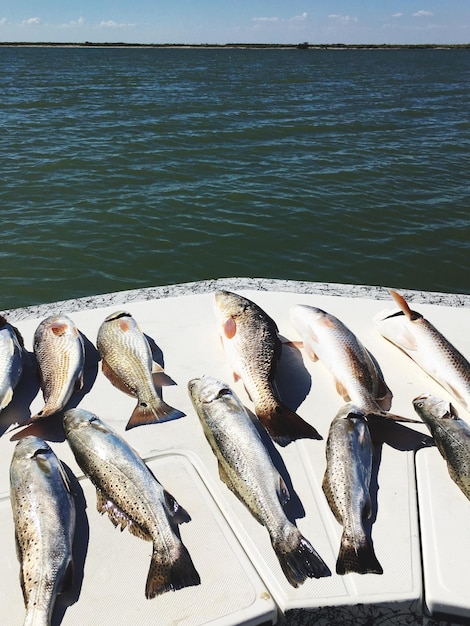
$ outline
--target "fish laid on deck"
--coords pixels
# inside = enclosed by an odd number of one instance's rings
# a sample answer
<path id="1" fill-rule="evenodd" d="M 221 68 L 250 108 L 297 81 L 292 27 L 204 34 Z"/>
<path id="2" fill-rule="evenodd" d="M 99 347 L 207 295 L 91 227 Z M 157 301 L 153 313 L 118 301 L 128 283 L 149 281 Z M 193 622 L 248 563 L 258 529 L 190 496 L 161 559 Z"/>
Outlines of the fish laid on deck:
<path id="1" fill-rule="evenodd" d="M 127 394 L 137 398 L 137 404 L 126 426 L 126 430 L 137 426 L 175 419 L 184 416 L 182 412 L 165 403 L 159 396 L 155 386 L 158 382 L 158 378 L 164 375 L 163 369 L 153 360 L 152 352 L 148 341 L 135 320 L 129 312 L 119 311 L 108 316 L 98 330 L 97 347 L 102 359 L 102 368 L 103 372 L 113 385 Z"/>
<path id="2" fill-rule="evenodd" d="M 71 491 L 69 481 L 62 465 L 48 444 L 37 436 L 27 436 L 16 444 L 10 467 L 10 487 L 17 551 L 20 563 L 20 578 L 26 610 L 24 626 L 50 626 L 56 595 L 71 586 L 73 574 L 72 547 L 75 525 L 75 503 Z"/>
<path id="3" fill-rule="evenodd" d="M 58 315 L 49 317 L 41 322 L 37 328 L 34 335 L 33 350 L 36 357 L 39 370 L 40 382 L 45 404 L 41 410 L 26 421 L 23 425 L 27 425 L 49 415 L 55 414 L 63 409 L 75 391 L 83 388 L 83 371 L 85 360 L 85 353 L 83 340 L 77 327 L 71 319 L 64 315 Z"/>
<path id="4" fill-rule="evenodd" d="M 367 415 L 373 415 L 403 422 L 416 422 L 414 420 L 390 413 L 383 408 L 390 408 L 392 393 L 386 384 L 381 371 L 375 359 L 350 329 L 335 316 L 319 308 L 306 305 L 295 305 L 290 310 L 290 321 L 301 337 L 307 354 L 313 361 L 320 360 L 327 368 L 334 378 L 337 391 L 346 402 L 350 402 Z"/>
<path id="5" fill-rule="evenodd" d="M 399 309 L 382 311 L 374 317 L 374 321 L 380 333 L 391 342 L 400 348 L 445 389 L 464 407 L 470 412 L 470 363 L 423 315 L 411 309 L 403 297 L 398 293 L 391 291 L 392 296 L 398 305 Z"/>
<path id="6" fill-rule="evenodd" d="M 200 579 L 187 550 L 175 532 L 175 524 L 189 520 L 189 515 L 163 487 L 140 457 L 122 438 L 95 415 L 85 410 L 71 409 L 64 414 L 64 428 L 66 437 L 78 464 L 97 489 L 97 508 L 100 513 L 107 513 L 114 526 L 127 527 L 132 534 L 153 543 L 152 557 L 147 579 L 145 595 L 148 599 L 168 591 L 199 584 Z"/>
<path id="7" fill-rule="evenodd" d="M 352 405 L 343 406 L 331 423 L 326 448 L 327 465 L 322 486 L 330 507 L 336 519 L 344 527 L 335 571 L 340 575 L 352 572 L 362 574 L 371 573 L 382 574 L 383 570 L 376 557 L 370 537 L 364 528 L 364 521 L 371 517 L 371 506 L 370 487 L 373 459 L 373 446 L 364 413 Z"/>
<path id="8" fill-rule="evenodd" d="M 257 305 L 248 299 L 231 292 L 220 290 L 215 293 L 215 307 L 218 329 L 228 361 L 236 377 L 241 378 L 254 405 L 255 413 L 274 441 L 283 446 L 299 438 L 321 439 L 321 435 L 313 427 L 280 401 L 276 396 L 273 388 L 277 365 L 281 356 L 282 346 L 276 323 Z"/>
<path id="9" fill-rule="evenodd" d="M 413 399 L 413 406 L 418 414 L 429 429 L 439 451 L 447 463 L 449 475 L 470 501 L 470 426 L 462 419 L 458 415 L 451 403 L 430 394 L 425 394 Z"/>
<path id="10" fill-rule="evenodd" d="M 12 400 L 14 390 L 20 379 L 23 371 L 24 359 L 24 341 L 18 329 L 10 324 L 4 317 L 0 315 L 0 411 L 4 409 Z"/>
<path id="11" fill-rule="evenodd" d="M 210 377 L 203 377 L 189 380 L 188 388 L 191 399 L 201 422 L 205 434 L 218 460 L 220 478 L 247 507 L 254 516 L 268 531 L 272 545 L 286 578 L 292 586 L 297 587 L 309 577 L 322 577 L 330 575 L 329 569 L 308 541 L 302 535 L 298 528 L 286 517 L 283 506 L 289 499 L 289 494 L 282 478 L 273 464 L 270 456 L 253 422 L 235 393 L 226 384 Z"/>

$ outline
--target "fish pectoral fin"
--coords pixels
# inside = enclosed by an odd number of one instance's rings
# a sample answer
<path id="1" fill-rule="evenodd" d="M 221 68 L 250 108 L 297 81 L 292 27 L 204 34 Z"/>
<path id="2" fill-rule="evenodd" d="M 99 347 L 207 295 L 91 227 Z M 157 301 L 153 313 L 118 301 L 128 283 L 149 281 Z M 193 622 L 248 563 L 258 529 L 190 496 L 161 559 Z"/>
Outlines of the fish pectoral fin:
<path id="1" fill-rule="evenodd" d="M 165 504 L 167 511 L 169 515 L 177 524 L 186 523 L 192 520 L 187 511 L 182 507 L 170 493 L 164 490 L 164 494 Z"/>
<path id="2" fill-rule="evenodd" d="M 397 331 L 393 338 L 393 342 L 403 349 L 406 349 L 412 351 L 417 351 L 418 347 L 416 339 L 411 332 L 408 327 L 402 325 Z"/>
<path id="3" fill-rule="evenodd" d="M 237 326 L 235 320 L 231 317 L 224 322 L 222 326 L 224 335 L 228 339 L 232 339 L 236 334 L 237 330 Z"/>
<path id="4" fill-rule="evenodd" d="M 135 391 L 125 384 L 123 380 L 114 372 L 105 359 L 102 359 L 102 372 L 111 383 L 115 387 L 126 394 L 135 397 L 136 395 Z"/>
<path id="5" fill-rule="evenodd" d="M 304 343 L 305 351 L 308 357 L 314 362 L 318 361 L 318 357 L 315 352 L 312 346 L 308 343 Z"/>
<path id="6" fill-rule="evenodd" d="M 347 402 L 351 402 L 351 399 L 344 384 L 339 380 L 335 378 L 335 384 L 337 393 Z"/>

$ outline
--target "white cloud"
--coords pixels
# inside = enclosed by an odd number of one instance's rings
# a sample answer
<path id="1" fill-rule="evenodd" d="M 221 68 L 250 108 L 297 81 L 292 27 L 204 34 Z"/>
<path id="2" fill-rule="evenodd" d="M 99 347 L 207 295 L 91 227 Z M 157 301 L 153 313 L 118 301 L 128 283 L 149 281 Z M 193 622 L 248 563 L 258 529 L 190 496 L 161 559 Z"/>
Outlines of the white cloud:
<path id="1" fill-rule="evenodd" d="M 433 12 L 425 10 L 421 10 L 412 14 L 414 18 L 415 17 L 429 17 L 434 15 Z"/>
<path id="2" fill-rule="evenodd" d="M 22 21 L 22 24 L 29 25 L 38 25 L 42 23 L 42 21 L 40 17 L 32 17 Z"/>
<path id="3" fill-rule="evenodd" d="M 303 12 L 302 14 L 294 16 L 290 18 L 290 21 L 303 21 L 307 19 L 307 12 Z"/>
<path id="4" fill-rule="evenodd" d="M 104 21 L 100 21 L 99 27 L 104 28 L 119 28 L 134 27 L 135 25 L 136 24 L 126 23 L 118 23 L 113 20 L 108 20 Z"/>
<path id="5" fill-rule="evenodd" d="M 337 14 L 331 14 L 327 16 L 331 19 L 334 19 L 343 22 L 357 22 L 358 18 L 354 16 L 345 15 Z"/>
<path id="6" fill-rule="evenodd" d="M 403 13 L 399 13 L 401 12 L 393 14 L 392 15 L 391 17 L 394 18 L 398 18 L 403 16 Z"/>
<path id="7" fill-rule="evenodd" d="M 276 22 L 280 20 L 280 18 L 278 17 L 256 17 L 251 19 L 253 20 L 251 21 L 258 22 Z"/>
<path id="8" fill-rule="evenodd" d="M 8 18 L 4 17 L 0 19 L 0 25 L 3 25 L 7 23 L 7 19 Z"/>
<path id="9" fill-rule="evenodd" d="M 82 16 L 77 20 L 73 20 L 67 23 L 60 24 L 60 28 L 73 28 L 82 26 L 85 24 L 85 20 Z"/>

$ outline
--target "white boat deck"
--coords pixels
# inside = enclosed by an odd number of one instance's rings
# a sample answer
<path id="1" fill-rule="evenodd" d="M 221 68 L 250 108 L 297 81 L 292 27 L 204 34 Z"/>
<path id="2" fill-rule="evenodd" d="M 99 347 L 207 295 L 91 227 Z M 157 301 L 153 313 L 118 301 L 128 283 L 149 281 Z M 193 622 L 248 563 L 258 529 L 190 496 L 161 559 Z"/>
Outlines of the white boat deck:
<path id="1" fill-rule="evenodd" d="M 201 577 L 202 584 L 146 600 L 144 592 L 151 552 L 150 544 L 114 528 L 107 518 L 97 513 L 94 487 L 83 476 L 64 438 L 58 416 L 30 428 L 45 439 L 77 478 L 78 510 L 75 574 L 75 588 L 58 599 L 52 625 L 112 624 L 116 626 L 166 624 L 193 626 L 207 623 L 224 625 L 273 623 L 334 625 L 360 623 L 390 624 L 455 623 L 470 616 L 470 541 L 468 530 L 470 503 L 448 476 L 445 463 L 434 446 L 415 451 L 429 433 L 424 425 L 388 425 L 378 446 L 372 493 L 375 513 L 371 532 L 376 555 L 384 570 L 383 575 L 335 574 L 335 566 L 341 532 L 320 489 L 325 467 L 325 444 L 330 422 L 343 403 L 334 386 L 333 379 L 320 362 L 313 363 L 298 349 L 284 345 L 280 367 L 281 397 L 320 432 L 324 441 L 300 440 L 284 448 L 271 444 L 269 449 L 293 496 L 288 512 L 331 569 L 331 577 L 308 580 L 296 590 L 287 583 L 274 554 L 266 531 L 219 479 L 216 460 L 204 436 L 186 389 L 189 379 L 206 374 L 228 381 L 249 409 L 252 405 L 240 381 L 234 382 L 216 331 L 212 292 L 223 287 L 254 300 L 277 322 L 281 336 L 291 341 L 299 338 L 287 319 L 290 306 L 298 303 L 318 306 L 336 315 L 354 332 L 377 359 L 393 393 L 392 412 L 417 419 L 410 401 L 425 391 L 444 398 L 451 398 L 406 356 L 379 335 L 371 320 L 379 310 L 394 307 L 386 288 L 247 279 L 224 279 L 184 285 L 131 291 L 7 311 L 8 320 L 19 328 L 31 353 L 34 329 L 47 316 L 59 312 L 68 314 L 89 341 L 85 389 L 68 404 L 92 411 L 116 430 L 139 452 L 165 487 L 191 515 L 191 521 L 180 526 L 181 536 Z M 163 399 L 187 415 L 174 421 L 124 430 L 136 401 L 114 388 L 101 372 L 94 347 L 98 328 L 110 312 L 126 309 L 161 351 L 165 371 L 177 384 L 162 388 Z M 21 624 L 24 614 L 9 495 L 9 467 L 14 444 L 9 426 L 25 419 L 43 405 L 34 370 L 25 374 L 10 405 L 0 416 L 0 523 L 2 531 L 2 567 L 0 571 L 0 624 L 7 626 Z M 465 355 L 470 358 L 469 310 L 470 296 L 399 291 Z M 464 419 L 470 418 L 463 409 L 455 404 Z"/>

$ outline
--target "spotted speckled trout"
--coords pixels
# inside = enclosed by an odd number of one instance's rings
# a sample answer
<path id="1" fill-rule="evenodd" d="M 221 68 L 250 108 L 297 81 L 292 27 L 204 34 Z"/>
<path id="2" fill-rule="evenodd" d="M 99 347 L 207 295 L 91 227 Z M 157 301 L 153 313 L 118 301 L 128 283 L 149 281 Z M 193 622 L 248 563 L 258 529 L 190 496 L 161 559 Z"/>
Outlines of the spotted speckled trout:
<path id="1" fill-rule="evenodd" d="M 148 341 L 135 320 L 130 313 L 123 311 L 117 311 L 107 317 L 99 329 L 97 339 L 97 345 L 102 361 L 102 368 L 103 372 L 113 385 L 127 394 L 137 398 L 137 404 L 126 426 L 126 430 L 137 426 L 179 418 L 185 414 L 165 403 L 159 396 L 155 387 L 158 377 L 163 373 L 163 369 L 153 360 L 152 353 Z"/>
<path id="2" fill-rule="evenodd" d="M 10 468 L 10 489 L 18 557 L 20 562 L 20 577 L 26 610 L 24 626 L 49 626 L 56 596 L 72 584 L 72 547 L 75 525 L 75 505 L 67 476 L 59 460 L 46 442 L 35 436 L 27 436 L 19 441 L 15 448 Z"/>
<path id="3" fill-rule="evenodd" d="M 150 567 L 147 579 L 145 595 L 150 598 L 167 591 L 199 584 L 200 580 L 187 550 L 175 532 L 174 525 L 189 519 L 188 514 L 161 485 L 140 457 L 122 438 L 95 415 L 85 410 L 71 409 L 64 415 L 64 428 L 67 440 L 81 469 L 97 489 L 97 508 L 100 513 L 107 513 L 114 526 L 126 527 L 133 535 L 154 543 Z"/>
<path id="4" fill-rule="evenodd" d="M 470 363 L 423 315 L 411 309 L 403 297 L 396 292 L 390 291 L 392 296 L 400 309 L 383 311 L 374 316 L 374 321 L 379 331 L 383 336 L 402 350 L 410 357 L 429 375 L 451 394 L 457 402 L 470 411 Z"/>
<path id="5" fill-rule="evenodd" d="M 24 343 L 21 334 L 17 328 L 8 323 L 6 319 L 0 315 L 0 411 L 4 409 L 12 400 L 14 390 L 20 379 L 23 370 L 24 360 Z"/>
<path id="6" fill-rule="evenodd" d="M 33 350 L 37 360 L 39 371 L 42 392 L 44 397 L 45 405 L 38 413 L 29 418 L 23 425 L 29 424 L 49 415 L 55 414 L 63 409 L 74 392 L 83 387 L 83 372 L 85 357 L 85 353 L 83 341 L 79 331 L 74 322 L 65 315 L 50 316 L 41 322 L 37 328 L 34 335 Z"/>
<path id="7" fill-rule="evenodd" d="M 383 571 L 375 555 L 371 541 L 364 527 L 364 521 L 371 516 L 371 500 L 369 491 L 373 459 L 373 446 L 364 413 L 349 404 L 342 407 L 331 423 L 326 448 L 327 465 L 322 486 L 330 507 L 337 521 L 344 527 L 336 567 L 336 573 L 343 574 L 354 572 L 362 574 L 371 573 L 382 574 Z"/>
<path id="8" fill-rule="evenodd" d="M 274 441 L 283 447 L 298 438 L 322 439 L 315 428 L 305 421 L 276 397 L 273 387 L 276 370 L 281 354 L 282 346 L 276 323 L 255 303 L 237 294 L 223 290 L 215 292 L 215 310 L 218 329 L 228 361 L 236 377 L 241 378 L 254 406 L 255 413 Z"/>
<path id="9" fill-rule="evenodd" d="M 203 377 L 189 380 L 188 390 L 206 436 L 218 460 L 220 477 L 232 491 L 248 508 L 253 515 L 268 531 L 272 545 L 286 578 L 292 586 L 297 587 L 309 577 L 321 577 L 330 575 L 329 569 L 308 541 L 302 535 L 299 530 L 285 515 L 283 506 L 289 499 L 289 494 L 282 478 L 274 466 L 255 426 L 238 398 L 226 384 L 210 377 Z"/>
<path id="10" fill-rule="evenodd" d="M 470 426 L 458 416 L 453 406 L 449 402 L 429 394 L 425 394 L 413 399 L 414 408 L 428 428 L 432 435 L 439 451 L 447 463 L 449 475 L 470 501 Z"/>

